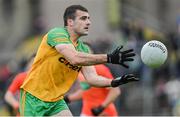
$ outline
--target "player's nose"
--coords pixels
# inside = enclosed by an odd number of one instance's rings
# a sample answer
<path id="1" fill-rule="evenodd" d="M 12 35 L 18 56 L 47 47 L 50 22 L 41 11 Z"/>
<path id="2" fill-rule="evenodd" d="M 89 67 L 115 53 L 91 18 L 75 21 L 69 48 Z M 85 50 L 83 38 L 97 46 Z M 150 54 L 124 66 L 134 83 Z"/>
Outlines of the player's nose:
<path id="1" fill-rule="evenodd" d="M 91 22 L 88 18 L 87 20 L 87 24 L 88 26 L 92 23 Z"/>

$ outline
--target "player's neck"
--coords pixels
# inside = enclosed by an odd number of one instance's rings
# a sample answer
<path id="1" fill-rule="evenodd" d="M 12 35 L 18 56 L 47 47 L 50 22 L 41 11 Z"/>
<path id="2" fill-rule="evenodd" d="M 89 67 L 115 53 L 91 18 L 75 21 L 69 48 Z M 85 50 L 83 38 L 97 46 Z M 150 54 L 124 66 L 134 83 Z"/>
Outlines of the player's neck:
<path id="1" fill-rule="evenodd" d="M 76 33 L 71 29 L 67 28 L 68 32 L 70 36 L 70 38 L 73 43 L 77 43 L 78 39 L 78 38 L 81 36 Z"/>

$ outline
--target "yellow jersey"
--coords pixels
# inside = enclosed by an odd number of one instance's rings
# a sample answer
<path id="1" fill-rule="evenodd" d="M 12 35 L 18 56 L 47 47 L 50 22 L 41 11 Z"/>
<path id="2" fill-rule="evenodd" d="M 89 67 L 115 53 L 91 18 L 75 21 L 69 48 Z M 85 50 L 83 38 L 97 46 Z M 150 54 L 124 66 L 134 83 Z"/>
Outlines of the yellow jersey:
<path id="1" fill-rule="evenodd" d="M 76 66 L 71 64 L 66 60 L 64 56 L 57 51 L 54 47 L 58 44 L 65 44 L 63 43 L 69 44 L 73 44 L 71 40 L 68 32 L 66 28 L 55 28 L 51 30 L 43 37 L 43 38 L 41 43 L 38 49 L 37 54 L 35 58 L 32 66 L 27 75 L 26 79 L 21 87 L 23 89 L 31 94 L 36 97 L 42 100 L 42 101 L 53 102 L 57 101 L 63 98 L 63 96 L 70 88 L 76 79 L 80 70 L 82 66 Z M 77 51 L 85 52 L 87 53 L 89 52 L 89 48 L 85 45 L 83 43 L 80 39 L 78 39 L 77 46 L 75 47 Z"/>

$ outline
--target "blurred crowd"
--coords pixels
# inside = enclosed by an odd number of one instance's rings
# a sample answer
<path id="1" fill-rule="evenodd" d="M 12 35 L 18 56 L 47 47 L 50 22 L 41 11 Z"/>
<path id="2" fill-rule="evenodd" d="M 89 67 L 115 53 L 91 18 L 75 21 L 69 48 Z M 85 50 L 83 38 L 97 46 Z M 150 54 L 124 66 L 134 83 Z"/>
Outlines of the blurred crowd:
<path id="1" fill-rule="evenodd" d="M 176 26 L 177 24 L 177 28 L 175 31 L 167 32 L 161 32 L 150 28 L 142 22 L 138 20 L 134 20 L 122 21 L 118 25 L 115 25 L 116 29 L 111 28 L 113 32 L 115 29 L 120 35 L 115 41 L 110 38 L 112 37 L 105 36 L 99 37 L 93 40 L 89 40 L 95 53 L 107 53 L 114 49 L 117 46 L 122 45 L 126 48 L 133 48 L 136 53 L 135 61 L 130 64 L 130 69 L 126 69 L 118 65 L 106 64 L 110 69 L 115 78 L 125 73 L 134 73 L 140 78 L 140 82 L 136 83 L 129 84 L 121 86 L 122 93 L 119 97 L 115 102 L 119 115 L 126 116 L 137 115 L 150 115 L 163 116 L 180 115 L 180 51 L 180 19 L 177 19 Z M 39 44 L 41 40 L 41 36 L 44 32 L 44 27 L 43 26 L 41 17 L 39 16 L 35 18 L 33 27 L 32 28 L 33 32 L 28 35 L 15 50 L 17 55 L 14 59 L 17 61 L 11 61 L 0 64 L 0 115 L 14 115 L 13 109 L 4 101 L 4 93 L 16 74 L 24 70 L 28 60 L 32 53 L 36 51 Z M 167 48 L 168 52 L 168 58 L 166 62 L 160 68 L 152 69 L 143 64 L 140 57 L 141 48 L 148 40 L 158 40 L 165 44 Z M 81 106 L 81 101 L 71 103 L 69 106 L 74 115 L 79 115 Z M 77 87 L 78 87 L 75 82 L 72 90 Z"/>

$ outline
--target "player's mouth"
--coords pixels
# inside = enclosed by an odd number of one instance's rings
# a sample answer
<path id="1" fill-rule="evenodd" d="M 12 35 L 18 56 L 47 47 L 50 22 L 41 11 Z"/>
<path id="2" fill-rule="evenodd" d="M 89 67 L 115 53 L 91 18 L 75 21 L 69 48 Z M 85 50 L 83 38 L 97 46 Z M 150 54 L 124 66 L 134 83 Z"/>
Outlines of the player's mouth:
<path id="1" fill-rule="evenodd" d="M 90 29 L 87 27 L 83 28 L 88 31 Z"/>

